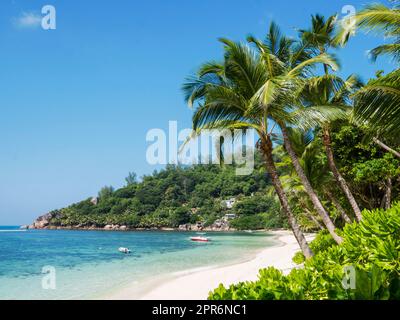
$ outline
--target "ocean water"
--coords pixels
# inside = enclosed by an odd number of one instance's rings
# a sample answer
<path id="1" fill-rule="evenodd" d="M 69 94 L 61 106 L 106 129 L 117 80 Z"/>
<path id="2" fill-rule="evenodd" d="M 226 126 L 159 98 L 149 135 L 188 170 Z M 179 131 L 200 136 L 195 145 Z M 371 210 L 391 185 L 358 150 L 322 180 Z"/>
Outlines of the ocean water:
<path id="1" fill-rule="evenodd" d="M 206 233 L 213 241 L 209 243 L 194 243 L 188 239 L 197 233 L 163 232 L 130 232 L 43 230 L 21 230 L 17 227 L 0 227 L 0 299 L 90 299 L 105 298 L 110 294 L 133 284 L 138 291 L 131 298 L 137 298 L 148 288 L 163 280 L 189 270 L 230 264 L 250 259 L 262 248 L 276 244 L 273 237 L 266 233 Z M 117 252 L 120 246 L 130 248 L 133 252 L 128 255 Z M 53 270 L 51 274 L 45 274 L 49 270 Z"/>

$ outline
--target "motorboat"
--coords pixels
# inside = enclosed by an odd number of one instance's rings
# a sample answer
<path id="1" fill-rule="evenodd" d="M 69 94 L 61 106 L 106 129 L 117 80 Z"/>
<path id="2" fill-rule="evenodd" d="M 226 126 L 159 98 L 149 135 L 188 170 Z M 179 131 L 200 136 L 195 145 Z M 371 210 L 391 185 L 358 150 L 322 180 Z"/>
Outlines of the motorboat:
<path id="1" fill-rule="evenodd" d="M 203 236 L 199 236 L 197 237 L 193 237 L 189 238 L 192 240 L 190 241 L 199 242 L 209 242 L 211 241 L 210 238 L 202 237 Z"/>
<path id="2" fill-rule="evenodd" d="M 127 254 L 131 253 L 131 250 L 127 248 L 123 247 L 121 247 L 117 250 L 122 253 Z"/>

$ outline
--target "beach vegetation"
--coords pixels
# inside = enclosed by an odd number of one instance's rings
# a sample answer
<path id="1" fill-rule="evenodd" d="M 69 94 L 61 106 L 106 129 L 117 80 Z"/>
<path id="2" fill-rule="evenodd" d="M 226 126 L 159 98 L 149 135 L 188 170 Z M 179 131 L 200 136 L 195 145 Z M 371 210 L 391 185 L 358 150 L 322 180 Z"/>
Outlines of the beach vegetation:
<path id="1" fill-rule="evenodd" d="M 287 275 L 272 267 L 260 271 L 258 281 L 241 283 L 225 288 L 222 284 L 210 294 L 209 298 L 213 300 L 357 300 L 379 300 L 400 299 L 400 204 L 396 203 L 389 209 L 364 210 L 362 214 L 363 218 L 359 223 L 355 222 L 346 225 L 341 233 L 344 241 L 338 245 L 326 231 L 322 231 L 310 245 L 315 255 L 309 260 L 299 259 L 304 262 L 303 267 L 294 269 Z"/>

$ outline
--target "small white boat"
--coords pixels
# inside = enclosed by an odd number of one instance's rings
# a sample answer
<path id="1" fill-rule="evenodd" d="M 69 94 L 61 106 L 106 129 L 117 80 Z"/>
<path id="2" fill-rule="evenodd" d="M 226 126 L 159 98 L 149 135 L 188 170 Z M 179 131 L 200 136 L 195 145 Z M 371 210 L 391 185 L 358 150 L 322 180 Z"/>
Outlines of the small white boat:
<path id="1" fill-rule="evenodd" d="M 211 239 L 204 237 L 198 236 L 200 237 L 193 237 L 189 238 L 192 240 L 190 241 L 199 242 L 210 242 L 211 240 Z"/>
<path id="2" fill-rule="evenodd" d="M 195 234 L 200 235 L 206 235 L 206 233 L 204 232 L 198 232 Z"/>
<path id="3" fill-rule="evenodd" d="M 127 254 L 132 253 L 130 252 L 132 251 L 127 248 L 121 247 L 117 250 L 122 253 Z"/>

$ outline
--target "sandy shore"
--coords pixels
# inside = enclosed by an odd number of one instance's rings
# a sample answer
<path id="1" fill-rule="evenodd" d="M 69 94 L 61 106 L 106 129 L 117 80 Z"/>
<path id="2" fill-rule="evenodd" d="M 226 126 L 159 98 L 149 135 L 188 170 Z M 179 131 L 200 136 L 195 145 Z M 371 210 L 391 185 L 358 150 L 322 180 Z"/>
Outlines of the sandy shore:
<path id="1" fill-rule="evenodd" d="M 221 283 L 227 286 L 240 282 L 257 280 L 258 273 L 260 269 L 270 266 L 276 267 L 286 273 L 296 266 L 292 261 L 293 255 L 300 250 L 298 245 L 292 233 L 288 231 L 277 231 L 273 232 L 281 243 L 276 246 L 267 248 L 258 254 L 253 260 L 246 262 L 230 266 L 199 270 L 189 270 L 161 283 L 157 285 L 154 282 L 152 288 L 138 298 L 144 300 L 203 300 L 207 299 L 209 292 L 215 288 Z M 125 300 L 134 299 L 137 291 L 134 285 L 130 288 L 126 288 L 108 297 L 108 299 L 114 299 Z M 310 235 L 306 238 L 310 240 L 314 237 Z"/>

